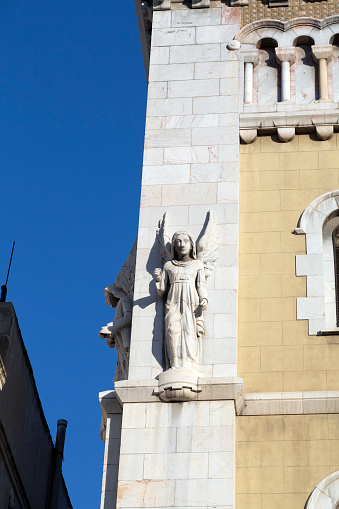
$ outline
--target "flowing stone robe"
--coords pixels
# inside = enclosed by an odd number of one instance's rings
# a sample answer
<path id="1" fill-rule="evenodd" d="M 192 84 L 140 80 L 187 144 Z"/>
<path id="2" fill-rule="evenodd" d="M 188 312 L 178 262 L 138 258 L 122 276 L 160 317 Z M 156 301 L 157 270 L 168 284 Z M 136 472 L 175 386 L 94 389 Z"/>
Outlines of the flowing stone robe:
<path id="1" fill-rule="evenodd" d="M 160 281 L 156 282 L 157 292 L 161 297 L 168 291 L 165 307 L 165 349 L 167 362 L 171 368 L 188 368 L 197 363 L 199 356 L 199 338 L 204 335 L 205 331 L 202 310 L 199 304 L 204 299 L 208 299 L 208 294 L 206 289 L 204 267 L 200 260 L 191 260 L 185 263 L 174 259 L 165 263 L 162 273 Z"/>
<path id="2" fill-rule="evenodd" d="M 123 380 L 128 378 L 128 372 L 129 356 L 131 332 L 131 326 L 133 302 L 131 295 L 127 295 L 119 300 L 116 310 L 115 318 L 113 324 L 119 327 L 114 336 L 115 347 L 117 351 L 118 359 L 116 371 L 113 381 Z"/>

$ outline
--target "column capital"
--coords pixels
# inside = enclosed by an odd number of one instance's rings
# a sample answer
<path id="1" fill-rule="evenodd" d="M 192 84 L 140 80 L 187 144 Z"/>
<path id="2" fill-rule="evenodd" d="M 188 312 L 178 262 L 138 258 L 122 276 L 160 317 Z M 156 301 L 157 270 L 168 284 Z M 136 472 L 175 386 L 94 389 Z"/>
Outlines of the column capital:
<path id="1" fill-rule="evenodd" d="M 241 59 L 242 59 L 244 63 L 251 63 L 255 66 L 258 65 L 258 50 L 254 49 L 256 50 L 244 50 L 240 51 Z"/>
<path id="2" fill-rule="evenodd" d="M 326 45 L 313 45 L 311 46 L 313 59 L 316 63 L 317 62 L 322 59 L 326 59 L 328 63 L 331 60 L 332 56 L 332 45 L 328 44 Z"/>
<path id="3" fill-rule="evenodd" d="M 276 47 L 275 50 L 276 57 L 277 63 L 281 65 L 283 61 L 284 62 L 289 62 L 291 66 L 295 61 L 296 53 L 296 49 L 293 45 L 292 47 Z"/>

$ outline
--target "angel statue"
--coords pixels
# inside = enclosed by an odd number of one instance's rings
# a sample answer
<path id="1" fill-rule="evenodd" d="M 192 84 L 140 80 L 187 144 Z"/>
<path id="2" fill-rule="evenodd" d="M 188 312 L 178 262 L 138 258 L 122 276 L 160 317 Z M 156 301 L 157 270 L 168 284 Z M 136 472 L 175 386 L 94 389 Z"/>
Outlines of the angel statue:
<path id="1" fill-rule="evenodd" d="M 210 275 L 218 256 L 218 241 L 220 230 L 219 226 L 214 222 L 212 212 L 208 212 L 204 228 L 196 245 L 191 234 L 186 231 L 176 231 L 171 240 L 167 230 L 167 220 L 165 214 L 157 232 L 161 257 L 164 263 L 163 269 L 157 268 L 154 271 L 157 292 L 160 297 L 166 295 L 165 312 L 165 342 L 166 368 L 195 368 L 199 359 L 200 338 L 205 334 L 203 311 L 207 309 L 208 303 L 208 294 L 206 288 L 206 278 Z"/>
<path id="2" fill-rule="evenodd" d="M 104 289 L 106 303 L 111 307 L 116 309 L 114 321 L 109 323 L 100 330 L 99 337 L 106 339 L 107 345 L 111 348 L 116 348 L 118 359 L 117 366 L 113 382 L 126 379 L 128 378 L 129 357 L 131 333 L 134 285 L 135 273 L 136 250 L 137 242 L 136 240 L 123 266 L 117 276 L 116 281 Z"/>

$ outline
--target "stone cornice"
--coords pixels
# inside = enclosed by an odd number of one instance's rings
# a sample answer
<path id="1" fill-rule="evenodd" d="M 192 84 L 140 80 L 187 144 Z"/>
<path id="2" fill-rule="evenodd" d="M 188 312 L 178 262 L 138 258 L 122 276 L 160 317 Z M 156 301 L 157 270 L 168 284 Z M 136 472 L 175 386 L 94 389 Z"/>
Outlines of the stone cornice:
<path id="1" fill-rule="evenodd" d="M 101 407 L 102 413 L 105 419 L 107 418 L 107 414 L 120 414 L 122 413 L 122 409 L 120 404 L 117 399 L 116 394 L 116 392 L 111 390 L 107 390 L 109 391 L 104 391 L 99 393 L 99 402 Z"/>
<path id="2" fill-rule="evenodd" d="M 136 403 L 140 402 L 155 403 L 159 402 L 159 385 L 158 380 L 151 380 L 129 381 L 127 380 L 115 382 L 115 392 L 100 393 L 100 403 L 102 408 L 106 413 L 118 413 L 119 410 L 115 403 L 118 401 L 122 408 L 124 403 Z M 244 399 L 243 390 L 243 382 L 241 378 L 233 377 L 225 378 L 198 378 L 198 388 L 199 392 L 196 393 L 195 401 L 233 400 L 235 404 L 236 413 L 240 413 L 242 408 Z"/>
<path id="3" fill-rule="evenodd" d="M 202 390 L 196 401 L 234 400 L 237 415 L 299 415 L 328 413 L 333 414 L 339 414 L 339 391 L 321 391 L 250 393 L 243 393 L 242 378 L 217 378 L 203 379 L 199 378 L 199 384 Z M 142 402 L 153 403 L 160 402 L 155 393 L 158 387 L 157 380 L 127 381 L 119 381 L 115 391 L 107 391 L 100 393 L 99 398 L 104 418 L 107 418 L 107 414 L 121 414 L 123 403 L 138 403 Z"/>
<path id="4" fill-rule="evenodd" d="M 315 132 L 320 140 L 330 139 L 334 131 L 339 131 L 339 109 L 333 107 L 333 103 L 328 103 L 333 109 L 318 110 L 315 108 L 305 110 L 305 105 L 299 105 L 301 109 L 297 109 L 297 105 L 292 104 L 293 108 L 289 111 L 284 111 L 262 112 L 256 111 L 240 114 L 240 137 L 244 143 L 252 143 L 256 138 L 257 134 L 266 135 L 277 134 L 281 140 L 286 142 L 292 139 L 292 130 L 298 134 Z"/>
<path id="5" fill-rule="evenodd" d="M 339 414 L 339 391 L 306 391 L 304 392 L 261 393 L 246 393 L 244 396 L 244 406 L 241 415 L 287 415 L 326 414 Z"/>

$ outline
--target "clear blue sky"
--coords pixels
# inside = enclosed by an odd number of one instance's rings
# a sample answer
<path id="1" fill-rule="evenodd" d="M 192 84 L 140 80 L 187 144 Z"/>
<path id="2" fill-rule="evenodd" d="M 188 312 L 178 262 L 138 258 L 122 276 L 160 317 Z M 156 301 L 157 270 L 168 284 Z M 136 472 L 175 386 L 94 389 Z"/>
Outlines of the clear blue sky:
<path id="1" fill-rule="evenodd" d="M 7 300 L 13 302 L 32 365 L 43 408 L 54 440 L 57 418 L 68 419 L 63 471 L 74 509 L 99 508 L 104 445 L 99 436 L 101 415 L 98 399 L 98 392 L 113 388 L 112 380 L 116 363 L 115 353 L 97 336 L 100 327 L 113 319 L 114 311 L 105 305 L 103 288 L 113 282 L 133 243 L 137 233 L 146 97 L 146 85 L 133 0 L 116 1 L 112 0 L 2 0 L 0 10 L 0 114 L 1 136 L 0 160 L 1 210 L 0 233 L 0 284 L 4 284 L 12 241 L 17 241 L 9 280 Z"/>

